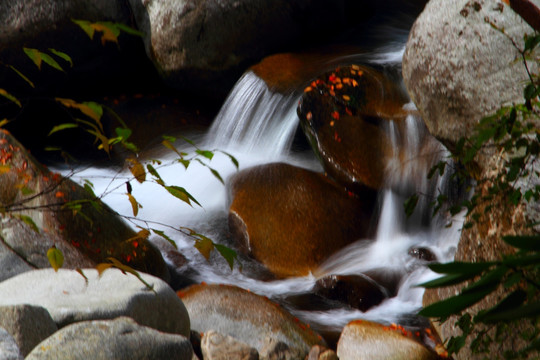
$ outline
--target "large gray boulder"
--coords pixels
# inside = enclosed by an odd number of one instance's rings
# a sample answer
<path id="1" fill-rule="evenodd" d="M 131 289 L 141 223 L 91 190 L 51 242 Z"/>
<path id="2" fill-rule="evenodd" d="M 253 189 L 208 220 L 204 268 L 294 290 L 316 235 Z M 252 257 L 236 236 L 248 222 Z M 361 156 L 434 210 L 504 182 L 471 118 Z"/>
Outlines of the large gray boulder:
<path id="1" fill-rule="evenodd" d="M 26 356 L 36 345 L 57 331 L 57 327 L 47 310 L 41 307 L 24 304 L 9 306 L 0 306 L 0 327 L 6 329 L 15 340 L 22 354 Z"/>
<path id="2" fill-rule="evenodd" d="M 204 83 L 211 89 L 215 89 L 220 82 L 229 82 L 231 86 L 237 77 L 247 66 L 261 59 L 266 55 L 284 49 L 314 34 L 322 36 L 343 27 L 345 15 L 343 9 L 343 0 L 334 1 L 312 0 L 265 0 L 261 1 L 191 0 L 129 0 L 139 29 L 146 34 L 144 40 L 147 53 L 166 81 L 174 86 L 192 90 Z"/>
<path id="3" fill-rule="evenodd" d="M 70 325 L 62 329 L 38 345 L 26 358 L 30 360 L 61 359 L 105 359 L 128 360 L 164 359 L 171 360 L 192 360 L 193 351 L 188 339 L 182 335 L 162 333 L 154 329 L 139 325 L 132 318 L 122 317 L 114 320 L 88 321 Z"/>
<path id="4" fill-rule="evenodd" d="M 15 340 L 5 329 L 0 327 L 0 354 L 3 360 L 23 360 L 24 358 L 20 351 L 17 344 Z"/>
<path id="5" fill-rule="evenodd" d="M 189 316 L 182 302 L 168 285 L 160 279 L 144 273 L 139 273 L 142 279 L 151 286 L 152 290 L 148 289 L 141 281 L 131 274 L 123 274 L 119 269 L 110 269 L 103 272 L 101 278 L 96 269 L 83 269 L 85 278 L 75 270 L 66 270 L 60 269 L 57 273 L 52 269 L 44 269 L 24 273 L 0 283 L 0 305 L 30 304 L 43 307 L 48 310 L 57 325 L 61 327 L 80 321 L 104 319 L 111 319 L 121 316 L 128 316 L 136 320 L 139 324 L 157 329 L 161 331 L 189 336 L 190 328 Z"/>
<path id="6" fill-rule="evenodd" d="M 460 138 L 469 135 L 480 119 L 495 112 L 501 105 L 516 102 L 523 102 L 523 86 L 528 77 L 519 52 L 513 41 L 522 49 L 524 33 L 533 33 L 532 28 L 508 6 L 497 0 L 457 0 L 453 1 L 439 0 L 431 0 L 413 25 L 403 58 L 403 76 L 406 87 L 431 133 L 451 149 Z M 505 35 L 491 25 L 504 29 Z"/>

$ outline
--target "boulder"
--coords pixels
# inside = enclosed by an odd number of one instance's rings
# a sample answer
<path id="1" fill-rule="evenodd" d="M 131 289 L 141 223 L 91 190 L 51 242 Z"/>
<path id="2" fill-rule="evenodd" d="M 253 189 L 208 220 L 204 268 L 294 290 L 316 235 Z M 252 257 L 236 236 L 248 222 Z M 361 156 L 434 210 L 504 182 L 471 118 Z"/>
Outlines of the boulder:
<path id="1" fill-rule="evenodd" d="M 3 360 L 22 360 L 25 358 L 20 351 L 16 342 L 14 338 L 4 329 L 0 327 L 0 352 Z"/>
<path id="2" fill-rule="evenodd" d="M 306 360 L 339 360 L 336 353 L 332 350 L 319 345 L 314 345 L 310 351 Z"/>
<path id="3" fill-rule="evenodd" d="M 187 309 L 190 316 L 192 329 L 205 333 L 211 330 L 230 336 L 258 350 L 262 358 L 272 346 L 268 344 L 280 342 L 285 344 L 292 352 L 300 354 L 299 358 L 304 358 L 314 344 L 324 345 L 325 343 L 321 336 L 314 332 L 276 304 L 265 298 L 235 286 L 223 285 L 194 285 L 186 289 L 178 292 Z"/>
<path id="4" fill-rule="evenodd" d="M 231 337 L 231 336 L 221 334 L 215 331 L 210 330 L 203 335 L 201 346 L 203 357 L 206 360 L 226 360 L 230 359 L 253 360 L 259 360 L 259 354 L 256 349 Z"/>
<path id="5" fill-rule="evenodd" d="M 373 280 L 367 276 L 355 275 L 329 275 L 317 281 L 314 289 L 315 293 L 326 298 L 340 302 L 362 311 L 366 311 L 372 307 L 378 305 L 385 299 L 389 297 L 388 291 Z"/>
<path id="6" fill-rule="evenodd" d="M 400 120 L 405 118 L 408 112 L 402 108 L 409 101 L 400 87 L 385 74 L 374 69 L 356 65 L 338 68 L 319 77 L 305 89 L 297 110 L 301 126 L 309 139 L 315 152 L 320 159 L 326 172 L 350 190 L 358 191 L 366 186 L 375 189 L 382 188 L 386 168 L 393 155 L 392 141 L 387 131 L 389 120 Z"/>
<path id="7" fill-rule="evenodd" d="M 163 333 L 151 328 L 139 325 L 132 319 L 125 316 L 112 320 L 85 321 L 67 326 L 39 344 L 26 358 L 30 360 L 61 359 L 106 359 L 129 360 L 163 359 L 192 360 L 193 352 L 189 339 L 181 335 Z"/>
<path id="8" fill-rule="evenodd" d="M 527 72 L 521 60 L 521 56 L 513 41 L 522 49 L 524 33 L 533 33 L 533 29 L 508 6 L 498 0 L 460 0 L 456 1 L 432 0 L 427 5 L 412 27 L 403 58 L 402 73 L 407 90 L 422 116 L 430 132 L 439 139 L 451 150 L 460 138 L 470 135 L 476 124 L 484 117 L 492 114 L 503 105 L 523 102 L 523 85 L 528 79 Z M 484 167 L 487 158 L 479 158 L 477 163 Z M 504 29 L 504 33 L 494 28 L 492 24 L 500 29 Z M 530 64 L 532 71 L 535 64 Z"/>
<path id="9" fill-rule="evenodd" d="M 140 278 L 153 288 L 148 288 L 141 280 L 130 274 L 125 274 L 117 269 L 108 269 L 99 276 L 98 271 L 94 269 L 83 269 L 82 274 L 77 271 L 60 269 L 57 273 L 52 269 L 43 269 L 24 273 L 0 283 L 0 306 L 8 305 L 29 304 L 43 307 L 47 309 L 57 326 L 62 327 L 74 322 L 103 319 L 111 319 L 121 316 L 129 316 L 142 325 L 154 328 L 160 331 L 179 334 L 189 337 L 190 321 L 185 307 L 170 287 L 160 279 L 144 273 L 139 273 Z"/>
<path id="10" fill-rule="evenodd" d="M 6 255 L 1 260 L 17 264 L 20 271 L 30 268 L 44 268 L 50 266 L 46 253 L 54 245 L 64 253 L 64 267 L 69 268 L 92 267 L 113 257 L 136 269 L 155 275 L 168 280 L 169 274 L 161 254 L 145 237 L 137 234 L 107 206 L 97 199 L 93 192 L 56 173 L 50 171 L 35 160 L 11 134 L 4 130 L 0 130 L 0 206 L 7 211 L 0 216 L 0 238 Z M 6 278 L 14 273 L 13 268 L 1 267 L 1 278 Z M 15 255 L 21 259 L 16 260 Z"/>
<path id="11" fill-rule="evenodd" d="M 344 328 L 339 340 L 337 347 L 337 355 L 340 360 L 385 360 L 389 359 L 396 360 L 407 360 L 411 359 L 420 360 L 433 360 L 437 358 L 437 355 L 418 342 L 412 339 L 405 330 L 397 328 L 384 326 L 383 325 L 363 320 L 356 320 L 351 322 Z"/>
<path id="12" fill-rule="evenodd" d="M 275 274 L 280 277 L 306 275 L 313 270 L 332 254 L 350 243 L 366 237 L 371 233 L 370 224 L 375 203 L 376 193 L 368 190 L 355 194 L 348 192 L 321 174 L 282 163 L 274 163 L 246 169 L 236 174 L 229 182 L 229 190 L 231 202 L 229 210 L 229 227 L 234 239 L 239 245 L 242 251 L 249 254 L 262 263 Z"/>
<path id="13" fill-rule="evenodd" d="M 144 40 L 147 54 L 168 84 L 182 89 L 220 91 L 230 88 L 234 82 L 246 67 L 267 55 L 287 48 L 303 40 L 323 37 L 343 29 L 345 24 L 344 1 L 340 0 L 331 2 L 316 0 L 273 1 L 267 0 L 254 3 L 246 0 L 236 1 L 205 1 L 183 0 L 153 1 L 129 0 L 139 29 L 145 33 Z M 325 27 L 319 26 L 324 21 Z"/>
<path id="14" fill-rule="evenodd" d="M 37 344 L 44 340 L 57 331 L 57 327 L 47 310 L 42 307 L 25 304 L 20 304 L 9 306 L 0 306 L 0 327 L 8 331 L 15 341 L 22 355 L 26 356 Z"/>

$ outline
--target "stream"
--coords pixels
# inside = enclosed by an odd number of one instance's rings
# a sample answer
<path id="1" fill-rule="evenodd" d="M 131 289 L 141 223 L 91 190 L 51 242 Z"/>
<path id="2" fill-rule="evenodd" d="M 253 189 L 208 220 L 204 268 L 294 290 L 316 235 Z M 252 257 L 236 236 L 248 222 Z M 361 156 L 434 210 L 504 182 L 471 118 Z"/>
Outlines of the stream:
<path id="1" fill-rule="evenodd" d="M 170 228 L 182 226 L 193 229 L 219 243 L 233 247 L 227 229 L 228 203 L 227 189 L 206 167 L 194 160 L 187 169 L 175 160 L 175 154 L 161 146 L 146 150 L 139 160 L 159 159 L 162 165 L 155 165 L 166 184 L 182 186 L 192 194 L 202 206 L 190 206 L 169 195 L 162 187 L 150 181 L 141 184 L 131 181 L 133 195 L 142 206 L 133 226 L 149 227 L 163 231 L 176 242 L 179 251 L 187 257 L 192 268 L 197 270 L 192 274 L 194 282 L 233 284 L 283 303 L 296 316 L 316 329 L 339 331 L 352 319 L 366 319 L 386 324 L 397 323 L 412 326 L 421 324 L 414 314 L 422 305 L 423 288 L 415 286 L 436 276 L 426 266 L 426 261 L 410 255 L 410 248 L 427 249 L 441 262 L 451 261 L 458 241 L 463 217 L 459 215 L 453 218 L 442 212 L 433 217 L 429 203 L 441 193 L 448 194 L 452 189 L 449 171 L 428 181 L 427 174 L 433 164 L 447 155 L 446 149 L 429 135 L 421 119 L 410 114 L 403 122 L 388 121 L 386 130 L 392 140 L 396 160 L 386 168 L 386 182 L 378 197 L 379 215 L 376 235 L 367 241 L 358 241 L 332 256 L 309 276 L 276 280 L 269 280 L 259 277 L 261 266 L 247 257 L 239 256 L 241 267 L 236 263 L 232 272 L 225 260 L 214 252 L 208 262 L 194 247 L 192 239 Z M 247 71 L 237 82 L 209 129 L 203 133 L 181 134 L 194 142 L 199 149 L 214 150 L 215 154 L 211 161 L 202 160 L 225 180 L 238 171 L 228 155 L 232 155 L 238 160 L 240 169 L 265 163 L 284 162 L 319 172 L 323 171 L 313 152 L 305 146 L 297 146 L 299 123 L 296 111 L 302 92 L 293 91 L 285 95 L 273 92 L 252 71 Z M 310 292 L 318 278 L 331 274 L 357 274 L 380 268 L 403 274 L 396 296 L 390 298 L 364 312 L 343 306 L 331 309 L 316 309 L 304 308 L 287 301 L 292 297 Z M 126 194 L 125 182 L 133 177 L 128 170 L 119 171 L 113 168 L 88 167 L 80 170 L 71 178 L 76 181 L 90 180 L 94 185 L 96 194 L 105 194 L 103 201 L 120 214 L 128 217 L 134 215 Z M 397 29 L 392 37 L 360 54 L 335 58 L 334 63 L 359 63 L 379 66 L 398 74 L 407 32 Z M 403 208 L 404 201 L 414 193 L 422 194 L 413 217 L 406 218 Z M 175 144 L 179 150 L 193 154 L 195 147 L 180 139 Z M 423 159 L 427 153 L 431 156 L 429 160 Z"/>

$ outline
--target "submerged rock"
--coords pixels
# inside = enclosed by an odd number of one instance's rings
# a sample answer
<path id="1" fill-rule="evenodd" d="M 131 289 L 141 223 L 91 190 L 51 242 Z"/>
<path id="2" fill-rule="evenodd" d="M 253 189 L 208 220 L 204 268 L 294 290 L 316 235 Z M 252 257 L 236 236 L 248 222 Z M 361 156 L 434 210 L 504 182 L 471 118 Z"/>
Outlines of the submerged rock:
<path id="1" fill-rule="evenodd" d="M 332 182 L 323 175 L 304 169 L 281 163 L 275 163 L 251 168 L 241 171 L 230 180 L 229 189 L 231 200 L 229 211 L 229 227 L 234 238 L 243 251 L 249 254 L 262 263 L 278 276 L 306 275 L 313 270 L 333 253 L 353 242 L 366 237 L 370 234 L 372 216 L 374 211 L 376 193 L 368 190 L 355 194 L 349 192 Z"/>
<path id="2" fill-rule="evenodd" d="M 392 143 L 386 129 L 388 120 L 402 119 L 409 113 L 402 108 L 407 101 L 407 97 L 397 84 L 393 82 L 382 73 L 370 68 L 353 65 L 339 68 L 332 72 L 327 73 L 312 82 L 305 90 L 297 111 L 302 126 L 311 143 L 313 148 L 329 175 L 353 191 L 357 191 L 367 186 L 378 190 L 383 185 L 386 167 L 393 155 Z"/>
<path id="3" fill-rule="evenodd" d="M 284 343 L 293 353 L 297 353 L 299 358 L 305 358 L 312 346 L 317 344 L 324 345 L 325 343 L 321 336 L 310 330 L 308 326 L 301 323 L 278 305 L 265 298 L 235 286 L 223 285 L 195 285 L 178 292 L 190 315 L 192 329 L 201 332 L 206 333 L 211 330 L 230 336 L 256 349 L 263 357 L 272 348 L 271 344 L 278 342 Z"/>

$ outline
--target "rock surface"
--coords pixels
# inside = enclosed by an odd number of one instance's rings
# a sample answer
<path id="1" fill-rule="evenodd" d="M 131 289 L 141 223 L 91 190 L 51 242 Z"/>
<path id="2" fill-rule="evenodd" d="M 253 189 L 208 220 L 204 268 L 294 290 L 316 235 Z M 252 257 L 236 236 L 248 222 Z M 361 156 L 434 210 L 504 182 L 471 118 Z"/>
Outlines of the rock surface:
<path id="1" fill-rule="evenodd" d="M 233 83 L 247 65 L 257 61 L 270 53 L 278 51 L 307 38 L 337 30 L 344 27 L 343 0 L 331 2 L 317 0 L 271 1 L 267 0 L 254 3 L 246 0 L 236 1 L 205 1 L 183 0 L 154 1 L 129 0 L 139 29 L 146 34 L 144 38 L 147 54 L 168 83 L 176 87 L 193 90 L 201 89 L 201 84 L 208 89 L 217 89 L 220 83 Z M 325 22 L 324 32 L 320 25 L 321 21 Z"/>
<path id="2" fill-rule="evenodd" d="M 353 65 L 339 68 L 318 77 L 305 90 L 297 111 L 303 129 L 310 141 L 315 152 L 321 161 L 326 172 L 341 184 L 354 191 L 367 187 L 378 189 L 384 185 L 386 168 L 393 155 L 391 139 L 387 131 L 388 121 L 404 119 L 408 112 L 402 108 L 408 101 L 406 96 L 400 88 L 383 73 L 371 68 Z"/>
<path id="3" fill-rule="evenodd" d="M 222 285 L 194 285 L 178 293 L 185 305 L 190 316 L 192 329 L 205 333 L 211 330 L 230 336 L 258 350 L 262 358 L 268 350 L 271 342 L 281 342 L 288 346 L 291 351 L 300 354 L 299 358 L 304 358 L 314 344 L 324 345 L 324 341 L 320 336 L 312 331 L 276 304 L 260 296 L 234 286 Z"/>
<path id="4" fill-rule="evenodd" d="M 451 150 L 460 138 L 469 135 L 480 119 L 493 113 L 503 105 L 515 102 L 523 102 L 523 83 L 528 79 L 526 69 L 520 60 L 520 54 L 507 36 L 511 37 L 519 46 L 523 46 L 523 35 L 533 31 L 511 8 L 496 0 L 460 0 L 456 1 L 432 0 L 427 5 L 412 27 L 403 58 L 403 78 L 411 98 L 416 105 L 432 135 L 441 140 Z M 493 28 L 492 24 L 505 31 L 506 35 Z M 485 159 L 478 162 L 485 165 Z"/>
<path id="5" fill-rule="evenodd" d="M 153 287 L 153 291 L 149 290 L 146 286 L 133 275 L 125 274 L 116 269 L 107 269 L 100 278 L 96 269 L 82 269 L 86 279 L 77 271 L 60 269 L 56 274 L 53 269 L 44 269 L 24 273 L 0 283 L 0 305 L 6 305 L 29 304 L 46 308 L 59 328 L 77 321 L 105 319 L 111 319 L 120 316 L 128 316 L 136 320 L 139 324 L 157 329 L 164 332 L 175 333 L 188 337 L 190 329 L 189 317 L 185 307 L 170 287 L 160 279 L 144 273 L 139 273 L 142 278 Z"/>
<path id="6" fill-rule="evenodd" d="M 22 355 L 26 356 L 36 345 L 57 331 L 57 327 L 47 310 L 41 307 L 24 304 L 20 305 L 6 306 L 0 306 L 0 327 L 6 329 L 15 340 Z"/>
<path id="7" fill-rule="evenodd" d="M 340 360 L 385 360 L 389 359 L 396 360 L 433 360 L 438 357 L 421 344 L 400 332 L 376 323 L 361 320 L 357 320 L 348 324 L 344 329 L 340 337 L 337 348 L 337 355 Z"/>
<path id="8" fill-rule="evenodd" d="M 3 360 L 23 360 L 24 357 L 20 351 L 16 342 L 14 338 L 4 329 L 0 326 L 0 354 Z"/>
<path id="9" fill-rule="evenodd" d="M 39 344 L 26 358 L 30 360 L 59 359 L 103 359 L 134 360 L 159 359 L 192 360 L 193 352 L 189 339 L 181 335 L 163 333 L 148 327 L 140 326 L 132 318 L 121 317 L 114 320 L 86 321 L 67 326 Z"/>
<path id="10" fill-rule="evenodd" d="M 226 360 L 230 359 L 253 360 L 259 360 L 259 355 L 256 349 L 231 337 L 231 336 L 221 334 L 212 330 L 205 333 L 202 338 L 201 348 L 204 360 Z"/>
<path id="11" fill-rule="evenodd" d="M 75 212 L 63 207 L 66 203 L 87 200 L 94 200 L 95 196 L 79 185 L 57 174 L 51 172 L 36 161 L 11 134 L 4 130 L 0 130 L 0 161 L 4 170 L 0 172 L 0 206 L 8 211 L 5 215 L 0 216 L 0 241 L 5 255 L 0 257 L 5 262 L 0 269 L 0 278 L 5 279 L 15 274 L 15 267 L 6 267 L 11 264 L 16 264 L 17 271 L 23 271 L 32 268 L 42 268 L 51 267 L 46 256 L 48 250 L 53 244 L 64 253 L 64 267 L 69 268 L 92 267 L 101 262 L 105 262 L 108 257 L 113 257 L 136 269 L 156 275 L 168 281 L 169 273 L 159 251 L 144 238 L 140 237 L 121 219 L 114 214 L 110 208 L 99 201 L 94 202 L 100 210 L 87 203 Z"/>
<path id="12" fill-rule="evenodd" d="M 249 254 L 262 263 L 278 276 L 306 275 L 313 270 L 334 252 L 355 241 L 366 237 L 370 232 L 370 224 L 376 193 L 367 190 L 359 194 L 349 193 L 322 175 L 308 170 L 281 163 L 275 163 L 246 169 L 235 175 L 229 182 L 229 190 L 231 201 L 229 212 L 229 227 L 234 238 L 244 252 Z"/>

